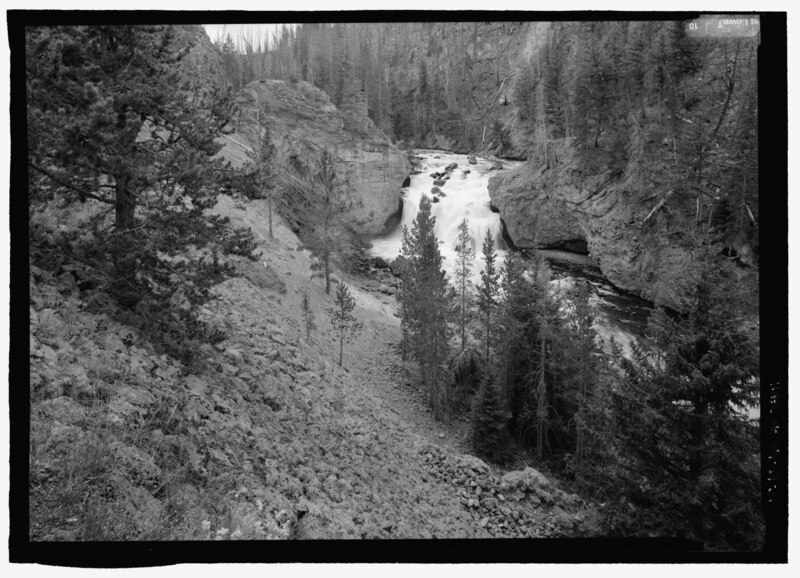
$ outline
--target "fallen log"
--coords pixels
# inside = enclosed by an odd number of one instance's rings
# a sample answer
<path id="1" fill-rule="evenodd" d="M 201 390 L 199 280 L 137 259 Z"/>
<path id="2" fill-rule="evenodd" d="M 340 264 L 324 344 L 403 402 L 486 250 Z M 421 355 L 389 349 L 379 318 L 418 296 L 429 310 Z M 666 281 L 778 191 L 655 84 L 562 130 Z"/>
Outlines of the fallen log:
<path id="1" fill-rule="evenodd" d="M 643 225 L 650 219 L 652 215 L 656 213 L 665 203 L 668 198 L 673 194 L 673 190 L 669 190 L 665 195 L 650 212 L 643 221 L 642 224 Z"/>

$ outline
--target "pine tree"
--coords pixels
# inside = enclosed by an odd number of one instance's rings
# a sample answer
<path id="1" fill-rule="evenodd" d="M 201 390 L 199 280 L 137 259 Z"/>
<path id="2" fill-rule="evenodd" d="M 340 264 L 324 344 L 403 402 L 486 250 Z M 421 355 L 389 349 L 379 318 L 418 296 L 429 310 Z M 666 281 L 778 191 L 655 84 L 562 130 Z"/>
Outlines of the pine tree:
<path id="1" fill-rule="evenodd" d="M 188 80 L 180 76 L 180 63 L 194 44 L 171 26 L 77 26 L 29 28 L 26 33 L 27 93 L 30 142 L 28 165 L 66 193 L 114 206 L 115 218 L 114 235 L 108 240 L 115 273 L 115 293 L 122 304 L 133 306 L 152 289 L 152 275 L 141 266 L 154 260 L 160 262 L 153 243 L 143 243 L 147 229 L 158 229 L 175 217 L 187 223 L 197 220 L 202 209 L 214 204 L 221 162 L 209 159 L 220 147 L 213 141 L 219 129 L 227 123 L 230 111 L 227 94 L 212 91 L 196 97 L 207 104 L 196 110 L 186 102 L 191 93 L 182 89 Z M 137 206 L 146 205 L 151 211 L 144 223 L 137 218 Z M 221 236 L 224 223 L 209 221 Z M 188 210 L 180 197 L 192 199 L 194 208 Z"/>
<path id="2" fill-rule="evenodd" d="M 399 314 L 401 326 L 401 340 L 400 347 L 402 360 L 406 361 L 413 350 L 413 336 L 411 332 L 413 308 L 413 299 L 415 294 L 413 270 L 411 268 L 414 256 L 414 250 L 408 228 L 404 226 L 402 235 L 401 254 L 393 264 L 393 268 L 398 271 L 402 279 L 397 295 L 397 299 L 399 306 Z"/>
<path id="3" fill-rule="evenodd" d="M 316 173 L 310 176 L 290 170 L 286 172 L 286 184 L 297 194 L 304 196 L 309 206 L 308 216 L 309 226 L 305 234 L 305 244 L 314 256 L 312 267 L 315 273 L 323 277 L 325 281 L 326 294 L 330 294 L 333 258 L 344 253 L 347 249 L 344 229 L 341 219 L 345 206 L 341 196 L 341 184 L 335 168 L 333 157 L 327 149 L 323 149 L 318 160 Z"/>
<path id="4" fill-rule="evenodd" d="M 757 549 L 763 537 L 763 521 L 760 510 L 760 476 L 756 427 L 751 424 L 746 414 L 747 409 L 758 404 L 759 386 L 759 357 L 757 341 L 743 329 L 741 320 L 735 314 L 729 289 L 731 282 L 709 267 L 698 287 L 691 313 L 685 319 L 673 320 L 660 309 L 651 316 L 649 331 L 655 345 L 636 344 L 633 361 L 618 358 L 618 365 L 625 371 L 625 379 L 613 392 L 611 406 L 617 452 L 625 456 L 626 475 L 623 479 L 642 481 L 637 484 L 627 482 L 620 490 L 635 504 L 650 508 L 651 523 L 670 533 L 674 527 L 690 529 L 691 534 L 714 548 Z"/>
<path id="5" fill-rule="evenodd" d="M 478 288 L 478 294 L 477 305 L 483 317 L 483 330 L 485 338 L 485 355 L 487 362 L 490 358 L 490 345 L 493 332 L 492 315 L 497 305 L 497 300 L 499 292 L 499 275 L 496 269 L 496 254 L 491 230 L 487 230 L 483 245 L 484 269 L 481 273 L 481 283 Z"/>
<path id="6" fill-rule="evenodd" d="M 456 263 L 455 275 L 457 292 L 460 298 L 460 306 L 459 315 L 461 342 L 461 351 L 463 352 L 466 346 L 466 328 L 471 302 L 472 284 L 471 280 L 472 272 L 472 262 L 475 258 L 472 246 L 472 241 L 469 231 L 468 220 L 465 218 L 459 226 L 458 245 L 456 249 L 458 255 Z"/>
<path id="7" fill-rule="evenodd" d="M 243 88 L 243 79 L 242 62 L 231 35 L 228 33 L 223 41 L 217 41 L 216 45 L 222 56 L 223 60 L 224 72 L 233 89 L 237 91 Z"/>
<path id="8" fill-rule="evenodd" d="M 541 261 L 541 257 L 537 256 L 538 261 L 534 277 L 538 299 L 534 301 L 534 310 L 536 331 L 535 348 L 531 353 L 535 356 L 534 371 L 527 376 L 532 387 L 530 400 L 536 443 L 536 454 L 539 459 L 544 459 L 546 451 L 549 447 L 558 416 L 554 411 L 555 383 L 553 367 L 554 347 L 559 331 L 559 304 L 548 292 L 549 273 Z"/>
<path id="9" fill-rule="evenodd" d="M 471 432 L 473 450 L 479 455 L 498 462 L 503 462 L 509 456 L 512 445 L 512 440 L 507 428 L 507 423 L 510 416 L 501 392 L 491 372 L 487 372 L 476 397 L 474 401 Z"/>
<path id="10" fill-rule="evenodd" d="M 525 278 L 523 264 L 519 256 L 512 253 L 507 258 L 501 270 L 502 292 L 497 322 L 503 338 L 498 343 L 498 383 L 504 391 L 511 412 L 510 429 L 520 440 L 524 439 L 527 425 L 524 418 L 528 401 L 535 386 L 536 360 L 537 342 L 539 327 L 537 312 L 541 296 L 538 291 L 538 286 Z"/>
<path id="11" fill-rule="evenodd" d="M 429 392 L 430 402 L 436 419 L 443 419 L 449 409 L 449 387 L 447 382 L 446 367 L 449 356 L 450 329 L 448 323 L 453 310 L 451 294 L 443 268 L 443 259 L 439 250 L 439 242 L 435 234 L 435 219 L 431 214 L 431 200 L 423 194 L 417 216 L 412 225 L 412 229 L 404 243 L 404 262 L 402 270 L 404 303 L 413 354 L 420 366 L 423 383 Z"/>
<path id="12" fill-rule="evenodd" d="M 303 290 L 301 304 L 301 310 L 303 317 L 303 321 L 306 332 L 306 341 L 310 341 L 311 332 L 316 329 L 315 316 L 312 308 L 311 307 L 310 301 L 307 290 L 304 288 Z"/>
<path id="13" fill-rule="evenodd" d="M 263 113 L 259 110 L 256 130 L 257 134 L 257 142 L 254 150 L 248 153 L 249 165 L 245 170 L 249 177 L 249 188 L 251 196 L 255 198 L 266 198 L 268 202 L 268 229 L 270 238 L 273 239 L 273 210 L 278 190 L 275 164 L 276 148 L 272 141 L 269 127 L 261 121 Z"/>
<path id="14" fill-rule="evenodd" d="M 204 210 L 213 206 L 228 170 L 223 161 L 213 158 L 221 146 L 214 140 L 229 120 L 232 108 L 227 88 L 197 85 L 192 75 L 192 53 L 203 32 L 199 27 L 106 25 L 86 26 L 31 27 L 26 30 L 26 72 L 29 169 L 43 175 L 60 196 L 105 205 L 115 214 L 112 230 L 99 232 L 85 249 L 110 282 L 109 291 L 123 307 L 148 313 L 147 331 L 166 331 L 162 341 L 170 348 L 179 341 L 174 335 L 202 334 L 204 325 L 195 317 L 196 305 L 210 298 L 209 287 L 234 271 L 230 265 L 219 260 L 222 255 L 235 253 L 255 258 L 252 232 L 229 228 L 227 219 L 205 215 Z M 188 245 L 199 250 L 193 258 L 175 258 Z M 182 294 L 190 304 L 173 311 Z M 187 345 L 181 356 L 197 350 L 196 343 Z M 39 193 L 33 189 L 29 197 L 35 199 Z"/>
<path id="15" fill-rule="evenodd" d="M 335 296 L 335 306 L 329 310 L 333 327 L 339 334 L 339 359 L 338 363 L 340 367 L 342 366 L 344 341 L 354 338 L 361 330 L 364 324 L 358 320 L 353 313 L 355 308 L 355 301 L 349 291 L 348 287 L 340 280 L 337 284 Z"/>
<path id="16" fill-rule="evenodd" d="M 575 468 L 579 478 L 583 472 L 584 462 L 586 455 L 586 440 L 589 423 L 589 407 L 593 402 L 593 385 L 598 375 L 596 337 L 597 333 L 594 326 L 597 313 L 590 301 L 591 289 L 588 283 L 579 283 L 570 296 L 570 305 L 567 324 L 568 344 L 564 356 L 570 372 L 566 395 L 570 396 L 575 395 L 576 410 L 574 419 L 576 432 L 575 453 Z"/>

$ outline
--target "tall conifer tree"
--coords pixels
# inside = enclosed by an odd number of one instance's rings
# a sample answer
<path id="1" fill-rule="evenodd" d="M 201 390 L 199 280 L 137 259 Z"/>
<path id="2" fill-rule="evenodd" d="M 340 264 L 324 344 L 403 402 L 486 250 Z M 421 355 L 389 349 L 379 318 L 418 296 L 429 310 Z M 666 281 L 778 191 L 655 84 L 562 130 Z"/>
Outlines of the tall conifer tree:
<path id="1" fill-rule="evenodd" d="M 472 289 L 472 284 L 471 280 L 472 272 L 472 263 L 475 257 L 472 247 L 472 241 L 469 231 L 468 220 L 465 218 L 459 226 L 458 244 L 456 250 L 458 254 L 455 273 L 456 289 L 460 300 L 459 317 L 461 344 L 461 351 L 463 352 L 466 346 L 466 329 L 468 316 L 471 303 Z"/>
<path id="2" fill-rule="evenodd" d="M 478 306 L 483 318 L 483 329 L 485 340 L 485 355 L 488 364 L 490 357 L 490 347 L 493 325 L 493 313 L 497 305 L 497 300 L 499 293 L 499 275 L 496 269 L 496 255 L 493 237 L 490 230 L 487 230 L 483 245 L 484 269 L 481 273 L 481 282 L 478 288 Z"/>
<path id="3" fill-rule="evenodd" d="M 206 256 L 177 262 L 164 257 L 175 255 L 182 246 L 192 245 L 201 249 L 217 245 L 223 252 L 250 254 L 254 246 L 250 235 L 229 229 L 224 218 L 203 215 L 204 210 L 215 205 L 221 177 L 227 173 L 222 161 L 212 158 L 221 146 L 214 140 L 230 118 L 231 106 L 228 89 L 196 86 L 187 58 L 203 33 L 200 28 L 153 25 L 78 26 L 34 27 L 26 28 L 26 65 L 29 169 L 45 176 L 53 188 L 61 193 L 106 204 L 114 213 L 113 231 L 98 242 L 96 247 L 111 264 L 111 291 L 121 305 L 132 308 L 147 297 L 163 304 L 181 287 L 193 301 L 205 299 L 210 278 L 202 263 Z"/>

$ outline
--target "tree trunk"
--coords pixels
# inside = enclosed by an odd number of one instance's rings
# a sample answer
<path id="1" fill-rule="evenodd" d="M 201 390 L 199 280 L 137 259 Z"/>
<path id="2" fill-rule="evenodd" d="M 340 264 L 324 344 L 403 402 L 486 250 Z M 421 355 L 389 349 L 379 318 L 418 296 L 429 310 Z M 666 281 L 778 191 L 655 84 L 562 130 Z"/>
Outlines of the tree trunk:
<path id="1" fill-rule="evenodd" d="M 135 197 L 129 192 L 129 177 L 125 176 L 119 176 L 115 178 L 116 184 L 115 224 L 115 233 L 121 234 L 133 228 L 134 223 L 135 203 Z"/>
<path id="2" fill-rule="evenodd" d="M 129 189 L 130 178 L 126 175 L 116 177 L 115 222 L 115 230 L 112 248 L 115 271 L 115 278 L 113 282 L 113 293 L 122 306 L 133 308 L 141 298 L 136 282 L 136 258 L 133 252 L 136 245 L 133 230 L 135 223 L 135 213 L 136 199 Z"/>
<path id="3" fill-rule="evenodd" d="M 323 259 L 324 263 L 324 273 L 326 285 L 326 294 L 330 294 L 330 288 L 331 284 L 330 279 L 330 275 L 329 256 L 325 255 Z"/>
<path id="4" fill-rule="evenodd" d="M 268 215 L 269 233 L 270 239 L 273 239 L 273 222 L 272 205 L 272 201 L 273 191 L 269 191 L 267 196 L 268 204 Z"/>
<path id="5" fill-rule="evenodd" d="M 466 280 L 462 280 L 461 312 L 461 351 L 463 352 L 465 348 L 465 335 L 466 317 L 465 302 Z"/>
<path id="6" fill-rule="evenodd" d="M 579 477 L 582 472 L 583 461 L 585 450 L 584 451 L 585 441 L 585 431 L 583 421 L 585 417 L 586 403 L 586 380 L 588 369 L 586 366 L 587 362 L 586 356 L 591 354 L 586 351 L 581 351 L 581 380 L 579 390 L 579 396 L 577 428 L 576 450 L 575 454 L 576 458 L 577 474 Z"/>
<path id="7" fill-rule="evenodd" d="M 544 452 L 544 429 L 546 414 L 546 398 L 545 369 L 545 363 L 546 341 L 542 337 L 540 348 L 540 377 L 537 394 L 537 457 L 542 460 Z"/>
<path id="8" fill-rule="evenodd" d="M 340 368 L 342 366 L 343 356 L 343 351 L 344 333 L 344 329 L 343 327 L 340 331 L 340 347 L 339 364 Z"/>
<path id="9" fill-rule="evenodd" d="M 486 321 L 486 362 L 489 363 L 490 343 L 490 312 L 487 308 Z"/>

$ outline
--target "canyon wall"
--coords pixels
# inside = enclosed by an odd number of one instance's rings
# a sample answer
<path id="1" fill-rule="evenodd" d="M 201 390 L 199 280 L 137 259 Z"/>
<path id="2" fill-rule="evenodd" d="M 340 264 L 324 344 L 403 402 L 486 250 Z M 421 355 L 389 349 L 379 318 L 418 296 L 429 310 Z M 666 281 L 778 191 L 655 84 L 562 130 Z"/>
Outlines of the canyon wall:
<path id="1" fill-rule="evenodd" d="M 355 234 L 367 236 L 377 235 L 384 232 L 386 221 L 399 210 L 401 185 L 409 170 L 404 155 L 369 118 L 357 102 L 343 110 L 338 109 L 323 91 L 303 81 L 258 80 L 247 85 L 238 97 L 239 113 L 236 122 L 236 132 L 227 139 L 226 147 L 235 146 L 234 140 L 252 145 L 257 140 L 255 120 L 259 110 L 276 147 L 278 167 L 298 167 L 313 174 L 318 159 L 323 149 L 327 149 L 333 156 L 338 178 L 343 184 L 340 190 L 347 207 L 345 221 Z M 293 200 L 290 196 L 282 200 L 290 206 L 285 215 L 294 227 L 303 221 L 302 207 L 292 205 Z"/>

